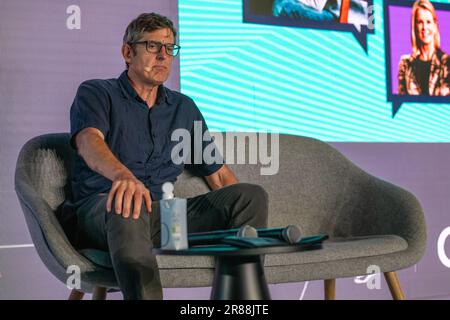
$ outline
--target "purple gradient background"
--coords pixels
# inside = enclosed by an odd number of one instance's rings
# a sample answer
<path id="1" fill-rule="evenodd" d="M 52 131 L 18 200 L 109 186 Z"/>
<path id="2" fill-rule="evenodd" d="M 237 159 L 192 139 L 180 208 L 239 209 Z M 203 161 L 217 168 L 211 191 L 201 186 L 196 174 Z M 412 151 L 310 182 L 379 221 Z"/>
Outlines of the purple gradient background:
<path id="1" fill-rule="evenodd" d="M 0 299 L 67 299 L 69 290 L 51 274 L 40 260 L 32 243 L 25 221 L 14 190 L 14 176 L 15 164 L 20 148 L 28 139 L 44 133 L 69 131 L 69 108 L 79 83 L 90 78 L 116 77 L 124 69 L 120 51 L 121 38 L 127 23 L 139 13 L 153 11 L 169 16 L 177 23 L 178 5 L 176 0 L 155 1 L 139 0 L 101 0 L 95 1 L 79 0 L 75 3 L 81 7 L 82 30 L 68 30 L 65 26 L 67 15 L 64 10 L 74 2 L 65 0 L 0 0 L 0 7 Z M 450 170 L 450 144 L 396 143 L 331 143 L 357 165 L 376 176 L 408 189 L 418 197 L 424 209 L 428 228 L 428 246 L 424 257 L 416 266 L 397 272 L 406 295 L 410 299 L 423 299 L 441 297 L 450 297 L 450 268 L 445 267 L 438 259 L 436 245 L 438 236 L 450 223 Z M 320 280 L 311 282 L 270 285 L 273 299 L 323 299 L 323 284 Z M 391 299 L 386 283 L 382 281 L 380 290 L 368 290 L 365 285 L 355 283 L 353 278 L 337 279 L 337 299 Z M 211 290 L 207 288 L 164 289 L 164 299 L 208 299 Z M 176 58 L 172 75 L 168 82 L 169 87 L 179 90 L 179 66 Z M 122 299 L 121 293 L 108 294 L 108 299 Z M 447 255 L 450 256 L 450 237 L 447 241 Z M 25 245 L 31 246 L 10 248 L 10 245 Z M 397 55 L 410 51 L 408 42 L 405 50 Z"/>
<path id="2" fill-rule="evenodd" d="M 398 67 L 401 56 L 407 54 L 411 54 L 411 38 L 410 34 L 412 8 L 397 6 L 389 6 L 390 30 L 390 47 L 392 90 L 393 95 L 398 93 Z M 437 10 L 436 12 L 438 20 L 441 39 L 441 48 L 445 53 L 450 53 L 450 5 L 449 3 L 448 8 L 449 11 Z"/>

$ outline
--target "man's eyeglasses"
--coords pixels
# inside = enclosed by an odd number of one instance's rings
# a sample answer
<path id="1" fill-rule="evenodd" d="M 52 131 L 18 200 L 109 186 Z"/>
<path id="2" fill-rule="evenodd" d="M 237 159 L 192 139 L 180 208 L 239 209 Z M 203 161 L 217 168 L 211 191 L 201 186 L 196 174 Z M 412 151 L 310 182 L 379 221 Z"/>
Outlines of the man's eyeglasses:
<path id="1" fill-rule="evenodd" d="M 162 47 L 164 46 L 167 54 L 174 57 L 178 55 L 180 48 L 180 46 L 175 44 L 170 44 L 168 43 L 164 44 L 160 42 L 149 40 L 145 41 L 141 41 L 131 42 L 127 43 L 130 45 L 137 44 L 145 44 L 147 52 L 152 53 L 158 53 L 160 52 Z"/>

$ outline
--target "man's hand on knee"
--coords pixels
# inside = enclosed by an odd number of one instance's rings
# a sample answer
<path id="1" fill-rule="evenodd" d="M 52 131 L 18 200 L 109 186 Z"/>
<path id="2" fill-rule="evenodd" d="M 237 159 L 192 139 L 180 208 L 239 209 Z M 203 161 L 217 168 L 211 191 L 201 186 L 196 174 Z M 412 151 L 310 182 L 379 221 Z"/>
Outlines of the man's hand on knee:
<path id="1" fill-rule="evenodd" d="M 151 199 L 149 190 L 144 185 L 144 184 L 131 174 L 125 174 L 115 179 L 110 190 L 108 197 L 106 208 L 108 212 L 111 212 L 114 199 L 115 212 L 122 215 L 124 218 L 128 218 L 132 214 L 133 219 L 138 219 L 141 211 L 141 207 L 144 202 L 149 213 L 151 212 Z"/>

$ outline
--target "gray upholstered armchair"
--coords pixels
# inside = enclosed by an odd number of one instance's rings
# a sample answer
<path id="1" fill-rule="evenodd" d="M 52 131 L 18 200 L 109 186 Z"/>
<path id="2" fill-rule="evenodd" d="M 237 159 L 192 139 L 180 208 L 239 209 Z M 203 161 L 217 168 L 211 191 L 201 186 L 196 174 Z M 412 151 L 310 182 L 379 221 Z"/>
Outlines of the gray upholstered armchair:
<path id="1" fill-rule="evenodd" d="M 269 193 L 269 226 L 281 226 L 296 224 L 301 226 L 305 235 L 328 233 L 331 238 L 321 250 L 265 256 L 265 270 L 268 283 L 282 283 L 324 279 L 325 283 L 325 299 L 335 298 L 335 279 L 367 274 L 369 266 L 376 265 L 384 273 L 393 297 L 400 300 L 404 297 L 395 271 L 414 265 L 423 255 L 426 244 L 426 227 L 423 212 L 417 199 L 409 192 L 366 173 L 329 145 L 314 139 L 280 134 L 280 146 L 279 172 L 275 175 L 260 175 L 261 164 L 235 165 L 230 164 L 240 181 L 261 184 Z M 57 218 L 58 209 L 65 198 L 71 195 L 69 180 L 72 152 L 69 143 L 69 134 L 62 133 L 39 136 L 26 143 L 19 156 L 16 169 L 15 187 L 35 246 L 43 262 L 58 279 L 65 283 L 68 277 L 67 268 L 71 265 L 79 266 L 81 273 L 81 289 L 72 291 L 70 298 L 79 300 L 85 292 L 94 292 L 94 298 L 106 298 L 106 292 L 119 289 L 107 253 L 90 249 L 79 251 L 72 245 Z M 211 285 L 214 273 L 214 260 L 210 257 L 157 256 L 163 287 L 198 287 Z M 209 191 L 206 183 L 186 170 L 176 184 L 177 195 L 181 197 L 193 196 Z M 237 153 L 248 153 L 249 147 L 237 146 Z"/>

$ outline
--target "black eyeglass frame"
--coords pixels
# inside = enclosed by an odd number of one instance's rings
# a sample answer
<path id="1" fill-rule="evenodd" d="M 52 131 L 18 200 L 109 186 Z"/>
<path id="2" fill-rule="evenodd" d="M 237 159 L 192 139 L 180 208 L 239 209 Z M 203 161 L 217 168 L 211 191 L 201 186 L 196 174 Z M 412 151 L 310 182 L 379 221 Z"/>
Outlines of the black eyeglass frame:
<path id="1" fill-rule="evenodd" d="M 140 44 L 145 44 L 146 46 L 146 51 L 150 53 L 159 53 L 163 47 L 165 48 L 165 52 L 170 56 L 174 57 L 178 55 L 181 48 L 179 45 L 175 44 L 166 43 L 166 44 L 156 41 L 150 40 L 145 40 L 147 41 L 142 41 L 128 42 L 129 45 Z M 156 51 L 153 51 L 149 50 L 149 45 L 150 43 L 154 44 L 158 47 L 156 47 Z M 172 46 L 172 53 L 168 52 L 170 50 L 168 46 Z"/>

